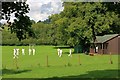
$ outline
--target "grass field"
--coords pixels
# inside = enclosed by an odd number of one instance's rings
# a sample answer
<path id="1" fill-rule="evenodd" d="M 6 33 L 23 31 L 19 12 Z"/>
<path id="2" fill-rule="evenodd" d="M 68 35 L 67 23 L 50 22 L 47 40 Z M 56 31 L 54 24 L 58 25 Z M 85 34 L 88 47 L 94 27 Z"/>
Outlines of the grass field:
<path id="1" fill-rule="evenodd" d="M 36 52 L 37 53 L 33 56 L 34 55 L 28 55 L 28 46 L 3 46 L 2 49 L 2 64 L 3 68 L 2 70 L 3 78 L 57 78 L 55 77 L 62 78 L 92 78 L 90 77 L 95 78 L 118 78 L 118 55 L 112 55 L 113 64 L 110 64 L 110 56 L 108 55 L 101 55 L 91 56 L 83 54 L 76 54 L 72 54 L 72 57 L 68 57 L 69 48 L 63 48 L 63 53 L 62 57 L 59 58 L 57 54 L 57 48 L 53 46 L 35 46 Z M 15 62 L 13 59 L 13 50 L 14 48 L 18 48 L 20 49 L 24 48 L 26 49 L 25 54 L 26 52 L 26 55 L 22 55 L 21 53 L 19 56 L 19 60 L 18 58 L 17 63 L 19 67 L 19 69 L 16 69 Z M 47 68 L 47 55 L 48 57 L 48 64 L 49 66 Z M 79 55 L 80 55 L 80 60 L 81 66 L 79 63 Z"/>

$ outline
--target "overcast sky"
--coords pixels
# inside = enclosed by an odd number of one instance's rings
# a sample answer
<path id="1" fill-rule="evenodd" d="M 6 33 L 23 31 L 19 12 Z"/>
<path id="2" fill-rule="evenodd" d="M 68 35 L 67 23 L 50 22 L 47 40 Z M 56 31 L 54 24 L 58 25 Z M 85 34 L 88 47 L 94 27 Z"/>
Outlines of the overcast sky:
<path id="1" fill-rule="evenodd" d="M 50 16 L 52 14 L 61 13 L 59 12 L 63 11 L 64 7 L 62 7 L 62 1 L 60 0 L 27 0 L 27 4 L 29 4 L 30 10 L 31 11 L 27 14 L 31 19 L 36 21 L 36 22 L 40 20 L 43 21 L 47 19 L 49 15 Z M 11 20 L 13 23 L 14 16 L 15 15 L 12 15 Z M 0 20 L 0 22 L 5 23 L 3 22 L 7 22 L 4 20 Z"/>
<path id="2" fill-rule="evenodd" d="M 30 9 L 30 13 L 28 14 L 31 18 L 32 19 L 36 21 L 36 22 L 40 20 L 42 20 L 42 21 L 48 18 L 48 16 L 50 16 L 52 14 L 61 13 L 59 12 L 63 11 L 64 8 L 62 6 L 62 1 L 60 0 L 28 0 L 27 2 L 29 5 Z"/>

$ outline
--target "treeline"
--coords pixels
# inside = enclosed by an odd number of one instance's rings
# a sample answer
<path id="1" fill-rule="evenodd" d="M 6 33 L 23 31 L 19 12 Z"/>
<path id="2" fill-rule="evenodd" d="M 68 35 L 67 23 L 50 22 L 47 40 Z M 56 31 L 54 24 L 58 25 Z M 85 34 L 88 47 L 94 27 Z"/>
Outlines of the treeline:
<path id="1" fill-rule="evenodd" d="M 17 35 L 13 33 L 11 34 L 10 30 L 7 30 L 10 28 L 4 27 L 6 29 L 3 29 L 2 34 L 2 45 L 12 45 L 10 46 L 19 45 L 27 45 L 31 44 L 42 45 L 56 45 L 56 44 L 53 39 L 52 34 L 51 24 L 44 24 L 43 22 L 39 22 L 32 25 L 32 30 L 34 31 L 35 37 L 32 38 L 27 36 L 27 38 L 21 41 L 20 42 L 16 36 Z"/>
<path id="2" fill-rule="evenodd" d="M 26 45 L 30 44 L 43 45 L 67 45 L 72 46 L 81 45 L 86 47 L 87 45 L 88 47 L 91 42 L 91 41 L 95 41 L 96 37 L 96 36 L 100 35 L 109 34 L 120 34 L 120 3 L 99 3 L 100 2 L 94 3 L 80 2 L 76 3 L 72 2 L 64 2 L 64 10 L 59 14 L 55 14 L 50 16 L 49 19 L 43 22 L 39 21 L 39 22 L 32 25 L 32 29 L 34 33 L 35 37 L 31 38 L 27 36 L 26 39 L 25 39 L 20 42 L 17 39 L 15 34 L 10 34 L 10 32 L 5 30 L 3 30 L 3 45 Z"/>

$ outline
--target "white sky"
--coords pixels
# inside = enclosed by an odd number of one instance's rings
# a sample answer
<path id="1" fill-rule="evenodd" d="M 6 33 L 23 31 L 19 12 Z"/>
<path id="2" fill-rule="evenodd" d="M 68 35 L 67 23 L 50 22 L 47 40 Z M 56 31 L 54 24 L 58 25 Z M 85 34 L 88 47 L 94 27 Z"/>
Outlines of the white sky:
<path id="1" fill-rule="evenodd" d="M 62 7 L 62 1 L 60 0 L 27 0 L 27 4 L 29 4 L 30 10 L 31 11 L 27 14 L 31 19 L 36 21 L 36 22 L 40 20 L 43 21 L 47 19 L 49 15 L 50 16 L 52 14 L 61 13 L 59 12 L 63 11 L 64 7 Z M 11 21 L 13 21 L 14 17 L 12 14 Z M 5 21 L 6 20 L 1 20 L 0 22 L 4 23 Z"/>
<path id="2" fill-rule="evenodd" d="M 48 18 L 48 16 L 50 16 L 52 14 L 60 13 L 64 8 L 63 9 L 61 0 L 28 0 L 27 2 L 29 5 L 30 9 L 30 13 L 28 14 L 31 18 L 32 19 L 36 21 L 42 20 L 42 21 Z"/>

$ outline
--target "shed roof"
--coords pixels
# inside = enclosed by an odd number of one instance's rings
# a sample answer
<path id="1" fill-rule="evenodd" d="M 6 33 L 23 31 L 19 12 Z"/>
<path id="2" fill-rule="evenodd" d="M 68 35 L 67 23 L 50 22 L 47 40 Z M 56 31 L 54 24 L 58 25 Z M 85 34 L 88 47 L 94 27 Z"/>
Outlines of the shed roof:
<path id="1" fill-rule="evenodd" d="M 100 36 L 96 36 L 96 42 L 94 43 L 103 43 L 119 35 L 120 34 L 107 34 L 109 35 Z"/>

